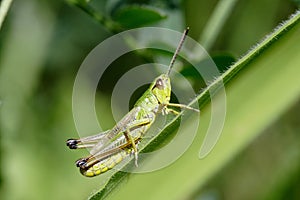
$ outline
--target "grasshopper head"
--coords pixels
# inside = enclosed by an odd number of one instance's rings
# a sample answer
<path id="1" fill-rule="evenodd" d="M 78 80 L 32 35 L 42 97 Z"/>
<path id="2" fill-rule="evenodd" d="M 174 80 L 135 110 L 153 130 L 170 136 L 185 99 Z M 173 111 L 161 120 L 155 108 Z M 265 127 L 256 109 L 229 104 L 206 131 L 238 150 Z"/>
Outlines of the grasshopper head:
<path id="1" fill-rule="evenodd" d="M 167 74 L 163 74 L 156 78 L 152 84 L 152 92 L 155 96 L 160 104 L 168 104 L 170 100 L 171 90 L 170 78 L 169 78 Z"/>

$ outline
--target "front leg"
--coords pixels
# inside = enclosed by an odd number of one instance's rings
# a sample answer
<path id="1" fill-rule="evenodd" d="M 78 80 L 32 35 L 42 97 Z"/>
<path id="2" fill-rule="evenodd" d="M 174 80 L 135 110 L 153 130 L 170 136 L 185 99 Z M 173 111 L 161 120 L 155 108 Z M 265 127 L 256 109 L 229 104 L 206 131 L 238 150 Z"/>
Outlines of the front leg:
<path id="1" fill-rule="evenodd" d="M 162 111 L 162 115 L 168 115 L 169 113 L 173 113 L 174 115 L 178 115 L 179 113 L 179 112 L 173 109 L 166 107 L 164 107 Z"/>
<path id="2" fill-rule="evenodd" d="M 187 105 L 181 104 L 172 103 L 168 103 L 167 105 L 166 103 L 166 106 L 170 106 L 177 107 L 185 109 L 194 111 L 199 113 L 200 111 L 200 110 L 193 108 Z M 167 108 L 168 110 L 172 110 L 173 109 Z M 175 110 L 171 111 L 174 113 L 173 111 Z M 176 111 L 175 111 L 175 112 L 179 113 Z"/>

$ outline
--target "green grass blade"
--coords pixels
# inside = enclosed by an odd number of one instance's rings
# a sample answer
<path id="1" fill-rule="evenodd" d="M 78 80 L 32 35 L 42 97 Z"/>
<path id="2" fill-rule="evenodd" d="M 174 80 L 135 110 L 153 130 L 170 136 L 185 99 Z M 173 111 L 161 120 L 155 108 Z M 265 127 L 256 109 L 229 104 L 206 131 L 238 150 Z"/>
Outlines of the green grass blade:
<path id="1" fill-rule="evenodd" d="M 230 15 L 231 14 L 234 7 L 237 2 L 237 0 L 221 0 L 217 5 L 212 15 L 206 25 L 200 39 L 199 40 L 202 45 L 208 50 L 209 50 L 214 43 L 223 26 Z"/>

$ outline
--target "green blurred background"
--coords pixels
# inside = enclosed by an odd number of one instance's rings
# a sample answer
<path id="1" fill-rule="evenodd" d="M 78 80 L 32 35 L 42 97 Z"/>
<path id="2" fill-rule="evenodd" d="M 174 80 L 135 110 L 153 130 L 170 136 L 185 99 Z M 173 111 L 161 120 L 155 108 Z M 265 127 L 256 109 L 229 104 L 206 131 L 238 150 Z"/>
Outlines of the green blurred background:
<path id="1" fill-rule="evenodd" d="M 77 137 L 72 115 L 72 88 L 76 74 L 83 60 L 94 47 L 106 38 L 120 31 L 130 28 L 146 26 L 157 26 L 182 31 L 187 24 L 191 30 L 189 35 L 196 40 L 202 42 L 217 63 L 220 70 L 224 70 L 236 59 L 240 57 L 284 20 L 294 13 L 300 2 L 296 0 L 279 0 L 229 1 L 220 7 L 220 1 L 189 0 L 185 1 L 176 0 L 170 1 L 149 0 L 137 1 L 107 1 L 93 0 L 86 6 L 83 0 L 56 1 L 36 0 L 14 0 L 1 28 L 0 41 L 0 150 L 0 199 L 85 199 L 98 189 L 103 180 L 99 177 L 91 179 L 81 176 L 74 165 L 74 161 L 88 152 L 77 152 L 68 150 L 64 141 L 71 137 Z M 189 198 L 194 199 L 274 199 L 300 199 L 300 180 L 299 159 L 291 166 L 285 164 L 291 161 L 289 157 L 299 150 L 299 110 L 300 102 L 297 102 L 283 115 L 272 125 L 236 157 Z M 131 67 L 148 61 L 154 57 L 132 56 L 116 63 L 114 70 L 109 71 L 107 76 L 116 78 L 104 80 L 103 87 L 99 88 L 99 94 L 96 98 L 97 105 L 108 102 L 113 85 L 119 76 Z M 141 4 L 150 9 L 149 13 L 142 11 L 131 11 L 145 14 L 146 20 L 136 22 L 124 8 Z M 217 8 L 218 13 L 225 12 L 218 25 L 212 26 L 220 29 L 213 31 L 214 35 L 205 33 Z M 115 123 L 110 116 L 106 121 L 100 123 L 109 129 Z M 102 14 L 109 18 L 105 21 L 94 13 Z M 111 116 L 110 111 L 96 114 Z M 117 26 L 115 21 L 122 25 Z"/>

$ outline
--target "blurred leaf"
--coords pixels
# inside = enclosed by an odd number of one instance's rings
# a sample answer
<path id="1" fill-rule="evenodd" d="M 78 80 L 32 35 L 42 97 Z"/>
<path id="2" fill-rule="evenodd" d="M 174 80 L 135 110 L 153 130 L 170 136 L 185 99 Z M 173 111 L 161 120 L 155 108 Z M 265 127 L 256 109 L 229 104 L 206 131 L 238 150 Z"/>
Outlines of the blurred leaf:
<path id="1" fill-rule="evenodd" d="M 276 25 L 286 18 L 286 14 L 294 12 L 295 8 L 290 1 L 274 0 L 261 0 L 259 1 L 238 1 L 235 6 L 213 45 L 211 50 L 217 50 L 228 51 L 232 52 L 237 55 L 241 55 L 245 53 L 250 48 L 248 47 L 258 42 L 267 34 L 273 30 Z"/>
<path id="2" fill-rule="evenodd" d="M 113 33 L 116 33 L 122 31 L 122 28 L 118 25 L 120 24 L 116 23 L 108 17 L 102 12 L 98 10 L 97 11 L 94 7 L 84 0 L 67 0 L 69 3 L 79 8 L 87 14 L 93 19 L 103 26 L 109 31 Z"/>
<path id="3" fill-rule="evenodd" d="M 200 74 L 198 72 L 194 67 L 190 65 L 185 65 L 180 72 L 181 74 L 187 78 L 191 78 L 196 85 L 195 87 L 194 85 L 195 90 L 198 91 L 202 88 L 204 88 L 206 85 Z M 231 54 L 225 53 L 221 54 L 217 54 L 211 57 L 216 65 L 219 71 L 222 72 L 223 72 L 229 68 L 236 60 Z M 211 63 L 211 60 L 209 59 L 203 59 L 205 60 L 201 60 L 199 64 L 198 62 L 198 65 L 204 67 L 202 68 L 209 67 L 210 67 Z"/>
<path id="4" fill-rule="evenodd" d="M 199 40 L 202 45 L 207 49 L 209 50 L 214 43 L 227 19 L 230 15 L 237 2 L 237 0 L 220 0 L 216 6 L 207 23 L 206 24 L 200 39 Z"/>
<path id="5" fill-rule="evenodd" d="M 299 7 L 300 7 L 300 0 L 290 0 L 293 2 Z"/>
<path id="6" fill-rule="evenodd" d="M 12 0 L 4 0 L 1 2 L 0 9 L 0 30 L 2 26 L 2 22 L 3 23 L 7 13 L 9 9 L 12 2 Z"/>
<path id="7" fill-rule="evenodd" d="M 82 5 L 87 4 L 88 1 L 84 0 L 65 0 L 68 2 L 75 5 Z"/>
<path id="8" fill-rule="evenodd" d="M 297 12 L 294 16 L 287 21 L 258 45 L 250 51 L 213 83 L 207 88 L 212 88 L 222 79 L 227 85 L 227 120 L 223 130 L 223 134 L 211 153 L 205 159 L 199 160 L 197 155 L 202 141 L 210 120 L 210 110 L 209 105 L 205 105 L 201 111 L 201 124 L 193 144 L 185 154 L 176 162 L 166 168 L 155 172 L 136 175 L 131 175 L 126 183 L 114 190 L 124 178 L 127 173 L 121 172 L 115 173 L 105 187 L 100 189 L 91 199 L 102 199 L 107 196 L 110 199 L 141 199 L 187 199 L 191 194 L 197 190 L 211 177 L 252 141 L 271 123 L 287 109 L 299 97 L 300 89 L 298 74 L 300 73 L 299 61 L 300 46 L 299 42 L 300 20 L 300 12 Z M 177 124 L 171 123 L 145 148 L 152 150 L 166 137 L 164 134 L 170 134 Z M 201 108 L 208 97 L 208 89 L 205 89 L 194 101 L 200 101 Z M 185 122 L 184 126 L 189 127 L 189 122 Z"/>
<path id="9" fill-rule="evenodd" d="M 217 54 L 212 56 L 212 58 L 219 70 L 222 72 L 224 71 L 236 61 L 236 58 L 232 55 L 228 53 L 223 53 L 221 54 Z"/>
<path id="10" fill-rule="evenodd" d="M 126 6 L 119 9 L 113 17 L 114 20 L 122 25 L 123 27 L 128 28 L 134 28 L 150 24 L 164 19 L 167 17 L 165 13 L 153 7 L 148 6 L 144 6 L 133 5 L 129 6 Z"/>

